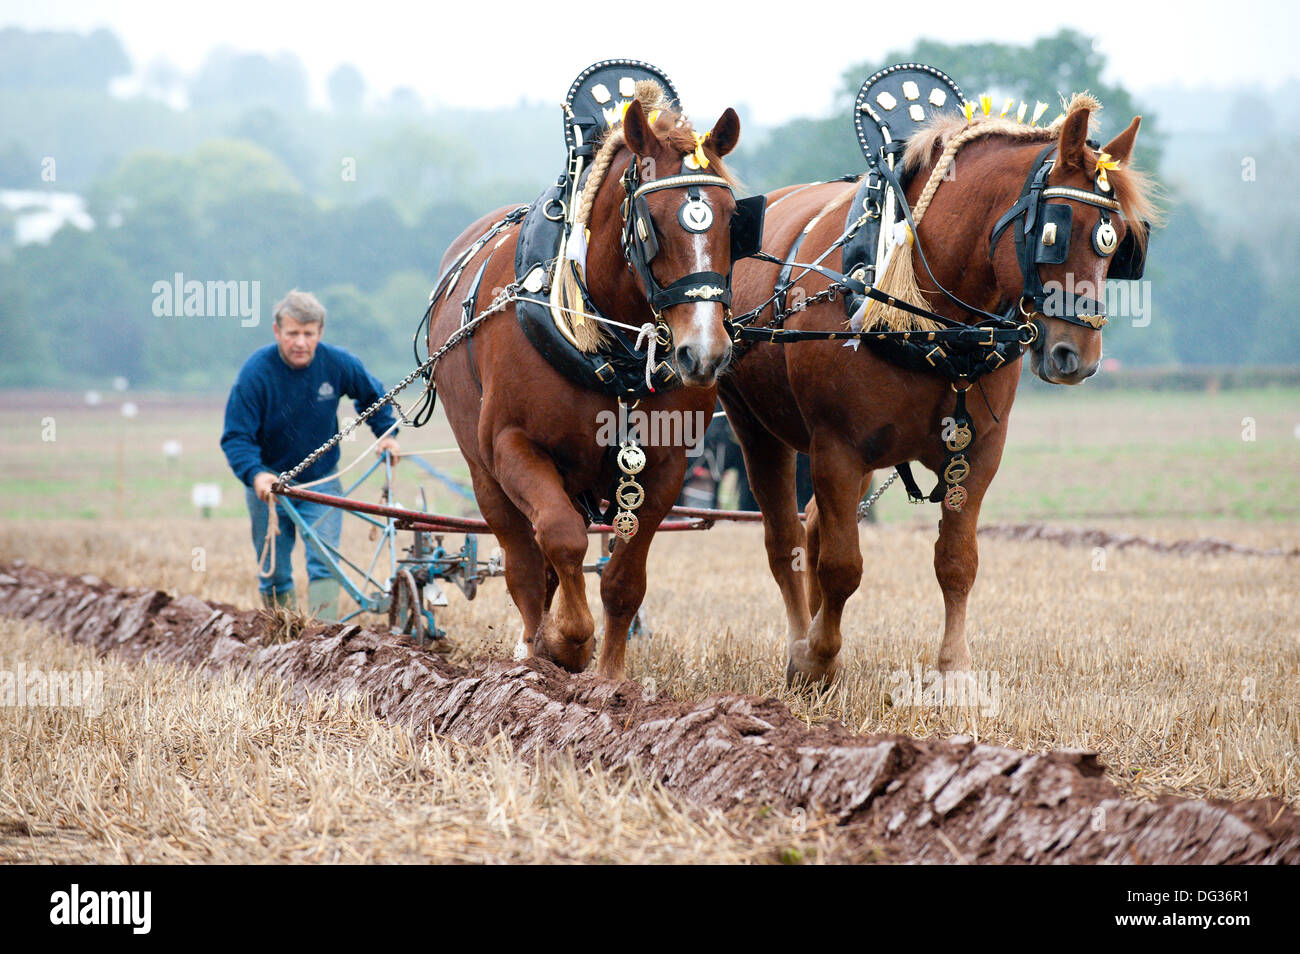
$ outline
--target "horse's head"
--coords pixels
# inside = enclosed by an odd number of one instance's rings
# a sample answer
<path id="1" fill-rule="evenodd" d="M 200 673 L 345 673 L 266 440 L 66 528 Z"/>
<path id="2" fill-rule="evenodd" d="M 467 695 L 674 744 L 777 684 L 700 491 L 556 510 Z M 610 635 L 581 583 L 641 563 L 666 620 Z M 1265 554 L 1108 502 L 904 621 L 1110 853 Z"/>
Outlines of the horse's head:
<path id="1" fill-rule="evenodd" d="M 1140 124 L 1140 116 L 1100 151 L 1088 144 L 1089 119 L 1097 104 L 1088 97 L 1076 97 L 1060 128 L 1055 146 L 1038 151 L 1038 163 L 1029 171 L 1022 197 L 1028 218 L 1017 218 L 1009 228 L 1022 230 L 1022 242 L 1004 241 L 994 248 L 999 286 L 1020 289 L 1020 313 L 1038 329 L 1030 348 L 1031 370 L 1046 382 L 1076 385 L 1096 372 L 1101 360 L 1106 278 L 1140 278 L 1151 206 L 1143 193 L 1144 178 L 1127 168 Z"/>
<path id="2" fill-rule="evenodd" d="M 639 100 L 631 102 L 623 119 L 623 138 L 632 155 L 623 179 L 625 194 L 622 207 L 625 254 L 657 322 L 669 333 L 659 344 L 669 347 L 678 376 L 686 386 L 711 386 L 731 355 L 731 342 L 724 323 L 730 311 L 730 281 L 733 253 L 746 254 L 736 244 L 742 225 L 732 221 L 738 210 L 732 178 L 719 161 L 736 146 L 741 127 L 735 110 L 727 108 L 709 132 L 698 135 L 686 119 L 666 109 L 646 111 Z"/>

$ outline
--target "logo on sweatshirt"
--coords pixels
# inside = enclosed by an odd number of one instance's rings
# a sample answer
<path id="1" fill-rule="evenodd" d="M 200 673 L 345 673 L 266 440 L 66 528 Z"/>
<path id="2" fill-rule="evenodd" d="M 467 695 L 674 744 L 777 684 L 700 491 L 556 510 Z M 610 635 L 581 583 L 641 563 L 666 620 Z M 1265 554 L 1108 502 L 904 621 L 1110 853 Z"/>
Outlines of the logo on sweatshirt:
<path id="1" fill-rule="evenodd" d="M 334 389 L 330 383 L 327 381 L 321 384 L 318 390 L 318 400 L 330 400 L 334 395 Z"/>

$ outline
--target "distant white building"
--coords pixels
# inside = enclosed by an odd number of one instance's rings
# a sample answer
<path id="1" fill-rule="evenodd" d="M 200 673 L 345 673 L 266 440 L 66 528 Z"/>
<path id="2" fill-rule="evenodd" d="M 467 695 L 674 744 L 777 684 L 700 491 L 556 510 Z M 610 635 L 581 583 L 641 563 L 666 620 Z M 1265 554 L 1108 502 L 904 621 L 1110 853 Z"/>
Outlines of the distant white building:
<path id="1" fill-rule="evenodd" d="M 19 246 L 37 243 L 46 244 L 56 232 L 65 225 L 69 224 L 86 231 L 92 230 L 96 225 L 86 210 L 84 198 L 76 193 L 15 190 L 0 190 L 0 208 L 13 223 L 13 243 Z"/>

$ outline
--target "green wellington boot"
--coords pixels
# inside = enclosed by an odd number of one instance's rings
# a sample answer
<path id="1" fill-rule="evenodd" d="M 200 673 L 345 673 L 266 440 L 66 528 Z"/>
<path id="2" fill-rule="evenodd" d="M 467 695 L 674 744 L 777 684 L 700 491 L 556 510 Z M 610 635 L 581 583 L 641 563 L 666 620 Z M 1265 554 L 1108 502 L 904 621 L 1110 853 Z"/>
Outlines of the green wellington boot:
<path id="1" fill-rule="evenodd" d="M 280 593 L 261 593 L 262 604 L 265 608 L 272 609 L 279 607 L 283 607 L 293 611 L 297 609 L 296 599 L 294 590 L 288 590 Z"/>
<path id="2" fill-rule="evenodd" d="M 309 581 L 308 606 L 308 614 L 323 622 L 336 622 L 338 618 L 338 611 L 340 588 L 339 582 L 331 577 Z"/>

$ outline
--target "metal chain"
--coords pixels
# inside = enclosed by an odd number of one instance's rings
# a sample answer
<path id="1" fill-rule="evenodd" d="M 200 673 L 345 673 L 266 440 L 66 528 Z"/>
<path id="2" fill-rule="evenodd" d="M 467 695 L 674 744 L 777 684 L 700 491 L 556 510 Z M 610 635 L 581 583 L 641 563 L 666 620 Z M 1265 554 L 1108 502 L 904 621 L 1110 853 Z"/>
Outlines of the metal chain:
<path id="1" fill-rule="evenodd" d="M 781 328 L 788 317 L 805 310 L 809 307 L 824 301 L 834 301 L 838 294 L 849 289 L 845 286 L 838 283 L 832 283 L 829 287 L 820 292 L 802 299 L 796 304 L 791 306 L 784 311 L 778 313 L 768 325 L 762 327 L 773 328 Z"/>
<path id="2" fill-rule="evenodd" d="M 509 304 L 517 299 L 515 293 L 521 288 L 517 282 L 506 286 L 489 307 L 473 319 L 458 328 L 442 346 L 354 420 L 292 469 L 279 475 L 279 483 L 287 484 L 332 448 L 336 446 L 382 407 L 393 401 L 397 394 L 418 377 L 427 373 L 431 382 L 433 368 L 443 355 L 467 337 L 477 325 L 492 315 L 502 311 Z M 406 421 L 398 407 L 399 416 Z"/>
<path id="3" fill-rule="evenodd" d="M 857 519 L 862 520 L 867 519 L 869 512 L 881 496 L 898 478 L 898 473 L 896 469 L 887 480 L 866 500 L 860 503 L 857 510 Z"/>

